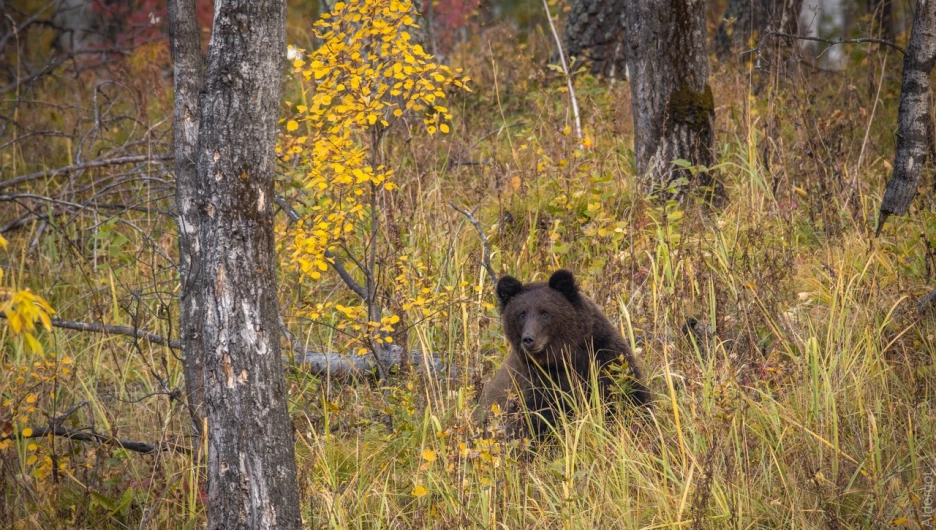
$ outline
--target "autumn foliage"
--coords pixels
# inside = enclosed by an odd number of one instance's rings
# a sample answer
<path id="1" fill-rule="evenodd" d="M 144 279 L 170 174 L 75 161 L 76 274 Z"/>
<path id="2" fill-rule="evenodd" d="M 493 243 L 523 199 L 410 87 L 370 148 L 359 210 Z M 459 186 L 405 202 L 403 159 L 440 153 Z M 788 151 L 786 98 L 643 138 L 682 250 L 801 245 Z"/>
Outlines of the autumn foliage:
<path id="1" fill-rule="evenodd" d="M 418 120 L 429 135 L 449 132 L 452 115 L 444 104 L 447 89 L 467 89 L 467 79 L 434 60 L 412 36 L 416 15 L 411 1 L 379 0 L 368 2 L 339 2 L 314 25 L 314 32 L 321 45 L 307 56 L 305 50 L 290 48 L 295 74 L 303 81 L 302 101 L 294 106 L 295 114 L 284 123 L 288 135 L 279 149 L 286 161 L 293 161 L 302 168 L 300 183 L 308 196 L 307 205 L 298 209 L 303 216 L 290 231 L 287 241 L 294 266 L 314 281 L 329 270 L 336 256 L 348 251 L 377 252 L 366 243 L 379 227 L 375 225 L 378 194 L 394 190 L 394 172 L 384 162 L 380 142 L 403 121 Z M 400 317 L 395 315 L 382 316 L 380 321 L 366 321 L 367 309 L 364 301 L 358 305 L 327 305 L 347 317 L 356 331 L 367 330 L 358 346 L 363 353 L 368 340 L 387 341 Z M 313 303 L 308 315 L 317 319 L 326 305 Z M 362 271 L 365 275 L 377 273 L 373 270 Z M 339 329 L 344 329 L 348 322 L 342 322 Z"/>

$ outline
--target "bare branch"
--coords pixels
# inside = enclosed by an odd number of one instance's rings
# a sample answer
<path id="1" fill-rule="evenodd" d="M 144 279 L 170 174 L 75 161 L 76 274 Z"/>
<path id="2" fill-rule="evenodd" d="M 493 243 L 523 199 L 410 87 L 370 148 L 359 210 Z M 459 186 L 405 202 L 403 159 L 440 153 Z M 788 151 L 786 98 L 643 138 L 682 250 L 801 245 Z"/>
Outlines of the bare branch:
<path id="1" fill-rule="evenodd" d="M 297 211 L 287 202 L 283 196 L 277 194 L 274 198 L 274 202 L 283 209 L 289 219 L 291 223 L 299 221 L 301 217 Z"/>
<path id="2" fill-rule="evenodd" d="M 155 344 L 163 345 L 167 345 L 172 348 L 181 348 L 181 343 L 177 340 L 168 340 L 164 337 L 135 328 L 127 326 L 108 325 L 97 323 L 90 323 L 64 320 L 57 318 L 51 318 L 51 324 L 55 327 L 85 332 L 95 332 L 133 337 L 140 339 L 145 339 Z M 0 319 L 6 319 L 6 315 L 0 311 Z"/>
<path id="3" fill-rule="evenodd" d="M 907 52 L 904 48 L 888 40 L 873 38 L 860 38 L 846 39 L 842 38 L 836 39 L 828 39 L 817 37 L 773 31 L 769 31 L 764 34 L 762 38 L 773 36 L 792 39 L 825 43 L 831 46 L 846 44 L 854 44 L 869 43 L 878 44 L 890 47 L 905 55 Z M 739 55 L 744 55 L 761 51 L 759 47 L 740 52 Z"/>
<path id="4" fill-rule="evenodd" d="M 367 301 L 367 290 L 357 282 L 353 278 L 338 259 L 331 252 L 326 250 L 325 256 L 346 285 L 363 299 Z"/>
<path id="5" fill-rule="evenodd" d="M 11 187 L 29 181 L 52 176 L 60 175 L 82 170 L 117 165 L 145 162 L 155 162 L 173 160 L 172 155 L 160 154 L 162 155 L 149 155 L 131 156 L 100 160 L 95 160 L 91 162 L 80 164 L 22 175 L 5 181 L 0 182 L 0 189 Z"/>
<path id="6" fill-rule="evenodd" d="M 482 241 L 483 247 L 483 253 L 482 260 L 480 263 L 487 271 L 493 284 L 496 288 L 497 275 L 490 263 L 491 253 L 490 245 L 487 237 L 479 221 L 473 216 L 472 212 L 458 208 L 454 203 L 450 203 L 450 207 L 463 214 L 472 224 L 476 229 Z"/>
<path id="7" fill-rule="evenodd" d="M 166 443 L 150 444 L 121 439 L 90 431 L 67 429 L 61 426 L 57 425 L 53 427 L 42 427 L 32 428 L 29 436 L 23 436 L 22 432 L 0 437 L 0 441 L 19 438 L 26 439 L 41 438 L 49 436 L 57 436 L 79 441 L 118 447 L 131 451 L 143 454 L 150 454 L 168 451 L 185 454 L 191 454 L 191 449 L 186 446 Z"/>
<path id="8" fill-rule="evenodd" d="M 357 282 L 353 278 L 343 265 L 331 251 L 326 250 L 324 255 L 346 285 L 348 287 L 364 300 L 367 301 L 367 290 Z M 301 218 L 300 214 L 280 195 L 276 195 L 274 199 L 275 203 L 282 208 L 291 222 L 296 222 Z"/>

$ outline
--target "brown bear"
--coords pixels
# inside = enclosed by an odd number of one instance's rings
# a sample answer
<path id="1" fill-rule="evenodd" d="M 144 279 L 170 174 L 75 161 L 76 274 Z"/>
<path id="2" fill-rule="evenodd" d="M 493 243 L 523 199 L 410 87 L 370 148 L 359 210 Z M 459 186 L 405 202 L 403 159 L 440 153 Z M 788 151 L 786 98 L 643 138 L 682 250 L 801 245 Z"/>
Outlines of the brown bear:
<path id="1" fill-rule="evenodd" d="M 524 284 L 510 276 L 504 276 L 497 282 L 496 291 L 505 334 L 511 345 L 511 351 L 498 372 L 483 388 L 474 418 L 483 424 L 495 403 L 505 415 L 501 422 L 508 439 L 528 438 L 539 442 L 556 426 L 559 415 L 568 414 L 573 405 L 569 400 L 579 383 L 589 396 L 593 369 L 600 390 L 606 402 L 614 401 L 615 373 L 626 366 L 630 372 L 627 401 L 637 406 L 645 405 L 650 397 L 629 347 L 621 334 L 609 321 L 595 303 L 580 292 L 572 272 L 558 269 L 547 281 Z"/>

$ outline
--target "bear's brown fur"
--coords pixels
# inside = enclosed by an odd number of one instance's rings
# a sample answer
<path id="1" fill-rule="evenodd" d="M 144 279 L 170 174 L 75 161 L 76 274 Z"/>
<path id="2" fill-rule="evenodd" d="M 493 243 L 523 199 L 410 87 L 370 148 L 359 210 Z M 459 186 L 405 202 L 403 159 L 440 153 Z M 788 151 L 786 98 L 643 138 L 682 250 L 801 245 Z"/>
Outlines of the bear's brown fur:
<path id="1" fill-rule="evenodd" d="M 642 381 L 641 373 L 623 336 L 608 320 L 598 306 L 578 290 L 573 273 L 559 269 L 547 281 L 524 284 L 510 276 L 501 277 L 496 289 L 505 334 L 511 345 L 511 351 L 501 368 L 484 387 L 480 396 L 475 418 L 483 424 L 495 403 L 504 413 L 501 423 L 509 439 L 528 437 L 540 441 L 556 424 L 560 414 L 568 414 L 571 407 L 567 397 L 573 396 L 577 382 L 590 394 L 591 370 L 596 369 L 599 388 L 607 402 L 613 395 L 615 366 L 622 367 L 626 362 L 631 378 L 628 401 L 640 407 L 649 402 L 649 393 Z"/>

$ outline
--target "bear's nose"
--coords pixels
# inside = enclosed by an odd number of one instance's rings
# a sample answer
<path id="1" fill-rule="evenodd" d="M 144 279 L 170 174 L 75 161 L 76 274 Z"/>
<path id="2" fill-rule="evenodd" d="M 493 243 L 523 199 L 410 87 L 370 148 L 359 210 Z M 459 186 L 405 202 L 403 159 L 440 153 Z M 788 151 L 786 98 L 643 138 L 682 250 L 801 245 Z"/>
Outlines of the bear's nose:
<path id="1" fill-rule="evenodd" d="M 525 347 L 529 347 L 533 346 L 534 342 L 534 338 L 530 335 L 526 335 L 522 337 L 522 345 Z"/>

